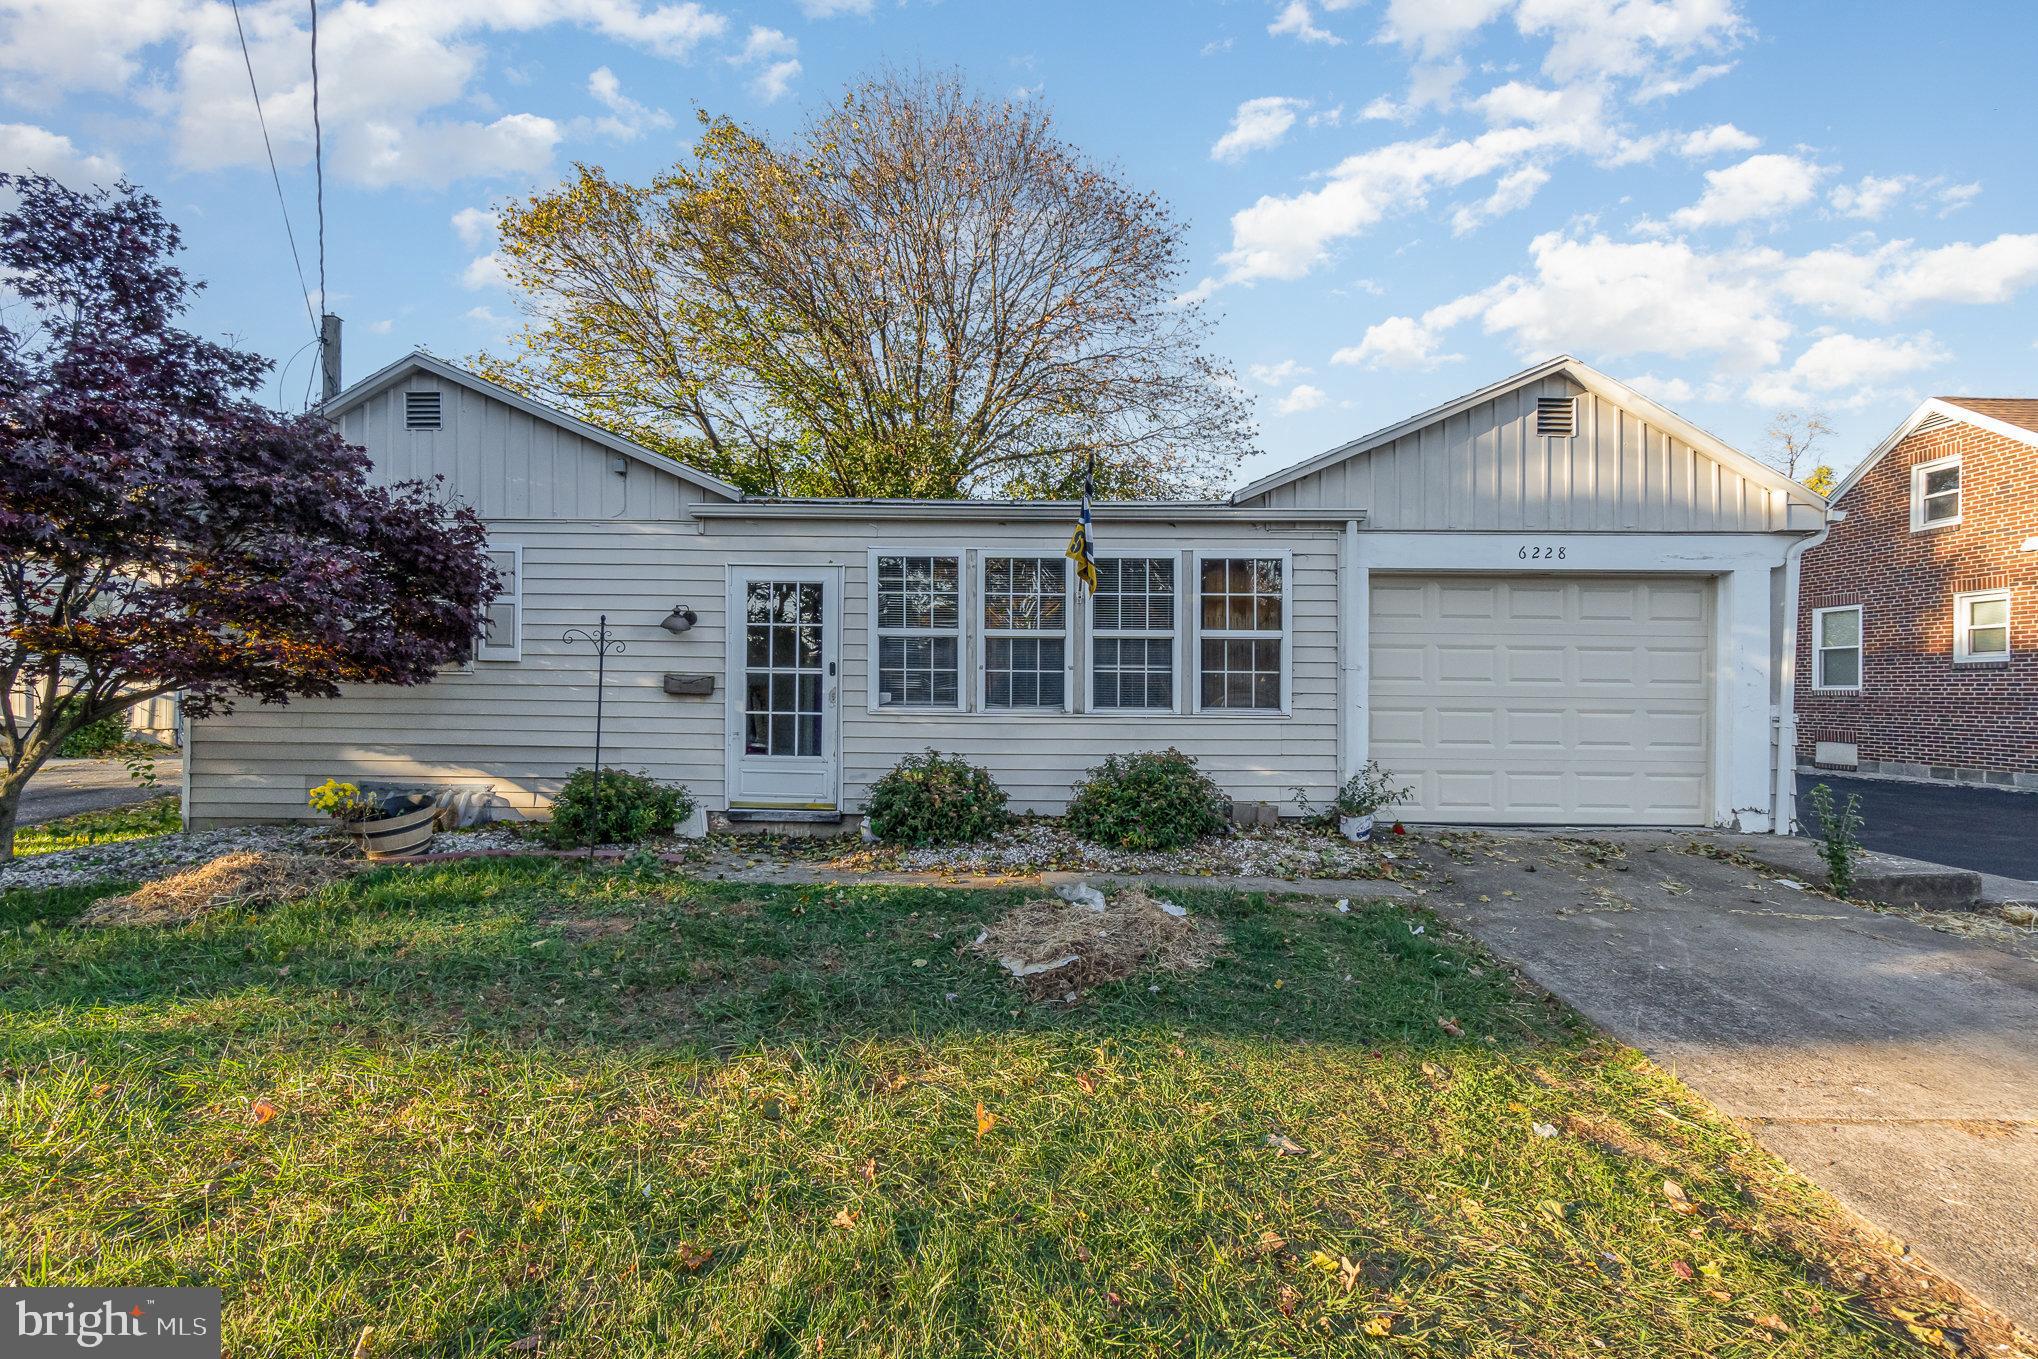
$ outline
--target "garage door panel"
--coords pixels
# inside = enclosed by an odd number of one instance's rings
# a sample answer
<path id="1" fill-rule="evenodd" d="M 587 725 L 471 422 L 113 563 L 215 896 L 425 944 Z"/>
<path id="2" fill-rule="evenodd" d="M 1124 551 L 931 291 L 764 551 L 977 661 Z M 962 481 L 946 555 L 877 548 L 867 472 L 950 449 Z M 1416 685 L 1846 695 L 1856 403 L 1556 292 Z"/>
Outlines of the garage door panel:
<path id="1" fill-rule="evenodd" d="M 1415 791 L 1397 814 L 1448 821 L 1514 823 L 1704 824 L 1710 747 L 1710 584 L 1677 578 L 1442 577 L 1428 580 L 1375 575 L 1372 585 L 1371 753 Z"/>

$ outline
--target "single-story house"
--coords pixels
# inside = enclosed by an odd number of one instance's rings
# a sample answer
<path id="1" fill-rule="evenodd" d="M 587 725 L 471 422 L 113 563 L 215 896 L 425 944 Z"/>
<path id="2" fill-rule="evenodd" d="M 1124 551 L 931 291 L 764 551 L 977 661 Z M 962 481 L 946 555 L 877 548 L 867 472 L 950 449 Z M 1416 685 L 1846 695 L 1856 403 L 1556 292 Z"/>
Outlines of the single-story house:
<path id="1" fill-rule="evenodd" d="M 608 659 L 604 762 L 685 784 L 712 812 L 750 819 L 856 816 L 874 780 L 904 756 L 934 746 L 987 766 L 1021 810 L 1056 813 L 1086 770 L 1109 753 L 1172 746 L 1192 754 L 1232 799 L 1296 810 L 1375 757 L 1415 789 L 1400 817 L 1437 823 L 1786 827 L 1791 810 L 1790 640 L 1795 553 L 1826 518 L 1821 498 L 1574 358 L 1557 357 L 1246 486 L 1224 502 L 1100 502 L 1094 509 L 1101 579 L 1092 597 L 1062 555 L 1078 511 L 1072 503 L 760 498 L 420 352 L 333 397 L 325 410 L 388 482 L 437 474 L 486 520 L 506 588 L 470 661 L 422 688 L 356 689 L 337 699 L 243 708 L 189 729 L 185 813 L 193 826 L 306 816 L 305 791 L 326 779 L 493 789 L 511 815 L 541 815 L 568 771 L 591 762 L 594 655 L 561 635 L 605 618 L 626 649 Z"/>
<path id="2" fill-rule="evenodd" d="M 1805 768 L 2038 790 L 2038 399 L 1941 397 L 1924 401 L 1833 490 L 1831 529 L 1803 555 L 1798 659 L 1799 759 Z"/>

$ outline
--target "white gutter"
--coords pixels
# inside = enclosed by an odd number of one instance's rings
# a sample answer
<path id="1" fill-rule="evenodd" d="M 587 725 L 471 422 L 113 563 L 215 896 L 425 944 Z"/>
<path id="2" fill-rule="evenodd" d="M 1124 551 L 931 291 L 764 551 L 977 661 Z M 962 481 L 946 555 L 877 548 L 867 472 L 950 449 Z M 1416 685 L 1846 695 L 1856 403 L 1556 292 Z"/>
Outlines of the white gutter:
<path id="1" fill-rule="evenodd" d="M 1829 508 L 1825 525 L 1817 533 L 1792 545 L 1786 552 L 1785 594 L 1783 604 L 1785 635 L 1781 661 L 1782 666 L 1772 809 L 1772 833 L 1789 835 L 1795 820 L 1795 770 L 1797 735 L 1795 707 L 1795 675 L 1801 591 L 1801 560 L 1803 555 L 1826 540 L 1834 525 L 1846 518 L 1846 512 Z"/>
<path id="2" fill-rule="evenodd" d="M 987 501 L 813 500 L 702 502 L 689 506 L 687 512 L 696 519 L 844 519 L 857 520 L 1072 521 L 1080 508 L 1074 501 Z M 1268 523 L 1313 523 L 1340 526 L 1355 519 L 1364 522 L 1366 511 L 1349 507 L 1297 509 L 1237 506 L 1222 502 L 1093 502 L 1092 514 L 1099 521 L 1124 521 Z"/>

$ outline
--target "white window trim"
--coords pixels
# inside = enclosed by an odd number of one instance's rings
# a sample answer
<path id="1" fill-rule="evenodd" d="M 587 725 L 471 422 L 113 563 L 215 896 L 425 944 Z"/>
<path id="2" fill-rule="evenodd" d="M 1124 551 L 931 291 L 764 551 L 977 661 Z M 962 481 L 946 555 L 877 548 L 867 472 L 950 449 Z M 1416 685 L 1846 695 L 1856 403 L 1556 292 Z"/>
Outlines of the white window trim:
<path id="1" fill-rule="evenodd" d="M 514 610 L 514 636 L 509 643 L 486 642 L 478 634 L 472 650 L 473 660 L 480 662 L 519 662 L 522 658 L 522 642 L 525 611 L 525 573 L 523 545 L 490 541 L 485 546 L 489 554 L 504 553 L 514 555 L 515 589 L 508 594 Z M 499 595 L 495 602 L 502 603 L 503 596 Z"/>
<path id="2" fill-rule="evenodd" d="M 1859 604 L 1813 609 L 1811 635 L 1812 665 L 1812 690 L 1819 692 L 1860 693 L 1865 679 L 1865 608 Z M 1824 681 L 1824 652 L 1828 649 L 1822 645 L 1823 621 L 1827 615 L 1851 612 L 1857 615 L 1857 641 L 1853 648 L 1858 658 L 1856 683 L 1852 685 L 1831 685 Z M 1849 649 L 1837 647 L 1832 650 Z"/>
<path id="3" fill-rule="evenodd" d="M 1003 717 L 1066 716 L 1076 711 L 1074 697 L 1076 630 L 1071 621 L 1076 604 L 1074 563 L 1049 547 L 1033 548 L 987 548 L 971 550 L 975 561 L 969 575 L 971 586 L 969 597 L 975 643 L 970 649 L 974 662 L 974 711 Z M 992 705 L 987 698 L 989 641 L 993 638 L 1045 639 L 1057 636 L 1055 632 L 991 628 L 985 620 L 988 572 L 987 561 L 994 558 L 1025 560 L 1063 559 L 1063 627 L 1059 634 L 1063 642 L 1063 703 L 1060 707 Z"/>
<path id="4" fill-rule="evenodd" d="M 1958 525 L 1964 516 L 1965 496 L 1964 469 L 1959 484 L 1954 493 L 1956 497 L 1956 513 L 1950 518 L 1928 522 L 1924 518 L 1924 487 L 1927 474 L 1949 468 L 1961 469 L 1962 457 L 1958 454 L 1916 464 L 1910 468 L 1910 527 L 1912 532 L 1932 531 Z"/>
<path id="5" fill-rule="evenodd" d="M 1127 550 L 1096 554 L 1096 560 L 1143 561 L 1164 560 L 1172 563 L 1175 573 L 1174 609 L 1170 631 L 1109 629 L 1099 631 L 1095 626 L 1095 594 L 1086 594 L 1082 606 L 1084 649 L 1083 695 L 1084 710 L 1102 715 L 1138 717 L 1183 713 L 1186 670 L 1183 653 L 1185 592 L 1183 553 L 1158 548 L 1145 551 Z M 1095 688 L 1096 641 L 1100 636 L 1107 639 L 1168 639 L 1173 658 L 1173 704 L 1168 707 L 1099 706 L 1094 704 Z"/>
<path id="6" fill-rule="evenodd" d="M 1199 549 L 1192 553 L 1190 586 L 1194 596 L 1189 605 L 1191 628 L 1186 670 L 1194 685 L 1191 712 L 1200 716 L 1258 719 L 1292 716 L 1292 676 L 1295 624 L 1293 609 L 1294 586 L 1292 552 L 1287 548 L 1273 549 L 1243 546 L 1233 549 Z M 1202 701 L 1201 643 L 1206 633 L 1201 622 L 1201 567 L 1208 560 L 1227 560 L 1243 558 L 1280 560 L 1282 567 L 1282 629 L 1278 632 L 1255 630 L 1249 631 L 1211 630 L 1210 635 L 1242 639 L 1279 639 L 1281 643 L 1280 701 L 1279 709 L 1205 708 Z"/>
<path id="7" fill-rule="evenodd" d="M 956 713 L 970 711 L 970 700 L 975 688 L 968 680 L 974 663 L 969 641 L 975 630 L 970 625 L 970 611 L 973 606 L 972 551 L 955 545 L 894 545 L 868 548 L 866 563 L 866 703 L 869 714 L 901 714 Z M 952 635 L 949 629 L 909 628 L 880 630 L 878 622 L 878 560 L 885 556 L 955 557 L 958 567 L 958 626 L 952 631 L 957 639 L 957 699 L 953 705 L 921 704 L 879 704 L 881 638 L 885 635 L 942 637 Z"/>
<path id="8" fill-rule="evenodd" d="M 1956 664 L 1997 664 L 2008 661 L 2014 652 L 2011 643 L 2013 615 L 2012 591 L 2007 588 L 1957 593 L 1953 596 L 1953 656 Z M 1968 650 L 1970 627 L 1967 621 L 1967 607 L 1974 602 L 2000 599 L 2004 605 L 2005 647 L 2004 651 L 1975 654 Z"/>

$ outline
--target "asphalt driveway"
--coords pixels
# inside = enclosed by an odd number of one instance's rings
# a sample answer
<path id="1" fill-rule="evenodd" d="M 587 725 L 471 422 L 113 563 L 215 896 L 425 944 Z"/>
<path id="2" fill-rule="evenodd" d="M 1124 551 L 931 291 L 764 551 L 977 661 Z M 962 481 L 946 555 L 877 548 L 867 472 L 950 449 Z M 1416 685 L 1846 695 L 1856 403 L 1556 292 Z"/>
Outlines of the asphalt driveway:
<path id="1" fill-rule="evenodd" d="M 1637 1046 L 1747 1128 L 1764 1146 L 2005 1316 L 2038 1334 L 2038 964 L 1922 925 L 1796 892 L 1764 874 L 1679 850 L 1695 837 L 1623 831 L 1567 841 L 1547 835 L 1489 835 L 1424 846 L 1424 854 L 1449 878 L 1430 898 L 1440 913 L 1622 1040 Z"/>
<path id="2" fill-rule="evenodd" d="M 174 751 L 155 761 L 156 788 L 143 788 L 132 779 L 122 761 L 103 759 L 52 759 L 29 781 L 23 796 L 17 824 L 27 826 L 78 813 L 121 806 L 177 791 L 182 761 Z"/>
<path id="3" fill-rule="evenodd" d="M 2038 794 L 1977 787 L 1948 786 L 1899 781 L 1798 774 L 1798 817 L 1812 835 L 1817 833 L 1817 821 L 1807 797 L 1811 786 L 1823 782 L 1832 788 L 1836 804 L 1843 805 L 1849 793 L 1859 795 L 1864 825 L 1859 837 L 1867 848 L 1927 861 L 2038 882 Z"/>

